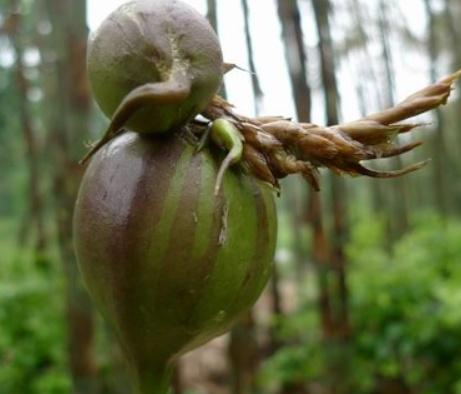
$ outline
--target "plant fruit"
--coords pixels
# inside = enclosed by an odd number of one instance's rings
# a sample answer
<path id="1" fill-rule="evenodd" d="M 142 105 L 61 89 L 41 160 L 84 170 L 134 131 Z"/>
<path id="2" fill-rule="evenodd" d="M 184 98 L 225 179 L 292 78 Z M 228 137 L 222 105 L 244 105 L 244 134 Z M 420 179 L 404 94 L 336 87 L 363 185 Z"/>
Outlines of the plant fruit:
<path id="1" fill-rule="evenodd" d="M 94 155 L 83 179 L 75 210 L 74 235 L 77 258 L 87 286 L 96 303 L 113 327 L 125 353 L 139 394 L 164 393 L 169 367 L 178 356 L 225 332 L 236 318 L 256 301 L 270 276 L 276 238 L 276 217 L 272 190 L 266 185 L 245 174 L 237 168 L 225 172 L 219 194 L 215 195 L 214 187 L 223 152 L 206 149 L 198 153 L 177 131 L 162 138 L 129 132 L 117 136 Z"/>
<path id="2" fill-rule="evenodd" d="M 150 89 L 143 90 L 135 111 L 130 109 L 134 114 L 130 116 L 126 126 L 133 131 L 144 133 L 158 133 L 170 131 L 191 120 L 206 107 L 217 91 L 222 81 L 223 69 L 222 52 L 216 35 L 206 19 L 190 6 L 178 0 L 135 0 L 121 6 L 110 15 L 90 38 L 88 48 L 88 75 L 96 101 L 107 117 L 112 118 L 125 98 L 137 88 L 145 87 Z"/>

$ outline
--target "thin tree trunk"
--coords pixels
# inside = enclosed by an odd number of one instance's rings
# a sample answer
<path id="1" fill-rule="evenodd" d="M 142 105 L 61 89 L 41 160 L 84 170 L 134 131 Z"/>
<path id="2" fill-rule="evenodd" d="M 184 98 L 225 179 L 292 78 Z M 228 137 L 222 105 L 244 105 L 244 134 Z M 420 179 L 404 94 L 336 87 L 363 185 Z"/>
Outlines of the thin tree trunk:
<path id="1" fill-rule="evenodd" d="M 461 36 L 461 31 L 459 27 L 457 29 L 457 23 L 456 25 L 457 17 L 456 12 L 460 13 L 460 11 L 456 9 L 455 5 L 457 2 L 457 0 L 444 0 L 444 13 L 446 23 L 445 23 L 451 44 L 450 51 L 453 55 L 453 69 L 455 70 L 461 68 L 461 49 L 459 44 Z M 461 124 L 461 111 L 458 113 L 460 121 L 458 124 Z M 461 82 L 458 80 L 458 86 L 461 86 Z M 458 1 L 458 8 L 460 8 Z"/>
<path id="2" fill-rule="evenodd" d="M 385 106 L 389 108 L 395 105 L 395 80 L 393 72 L 394 68 L 392 52 L 389 41 L 390 30 L 388 22 L 388 8 L 386 2 L 381 0 L 379 4 L 380 5 L 379 18 L 379 25 L 380 39 L 382 47 L 382 56 L 384 64 L 386 86 L 384 87 L 385 97 Z M 389 190 L 393 191 L 390 196 L 393 201 L 392 206 L 393 216 L 389 224 L 394 239 L 398 239 L 403 233 L 407 231 L 409 224 L 409 200 L 407 190 L 407 181 L 404 177 L 391 180 L 393 187 Z M 402 158 L 399 155 L 392 160 L 397 168 L 403 168 Z"/>
<path id="3" fill-rule="evenodd" d="M 248 394 L 253 392 L 256 382 L 256 374 L 259 366 L 260 348 L 256 336 L 256 323 L 253 315 L 253 311 L 249 311 L 231 330 L 228 351 L 229 360 L 231 365 L 232 394 Z M 245 16 L 245 29 L 247 48 L 251 70 L 254 73 L 255 67 L 252 55 L 252 42 L 250 37 L 248 7 L 244 8 Z M 208 19 L 219 37 L 219 31 L 216 0 L 207 0 L 208 12 Z M 259 81 L 253 73 L 252 78 L 253 87 L 259 87 Z M 261 90 L 254 89 L 255 103 L 259 99 Z M 224 83 L 219 94 L 225 98 L 227 94 Z"/>
<path id="4" fill-rule="evenodd" d="M 240 320 L 239 324 L 234 327 L 231 332 L 231 339 L 229 347 L 229 354 L 232 367 L 232 394 L 248 394 L 256 392 L 256 377 L 260 361 L 260 349 L 256 335 L 256 324 L 251 310 Z"/>
<path id="5" fill-rule="evenodd" d="M 282 36 L 284 44 L 285 56 L 289 73 L 290 83 L 298 120 L 302 122 L 309 122 L 311 117 L 311 90 L 307 78 L 307 57 L 304 44 L 304 40 L 301 22 L 301 18 L 297 0 L 278 0 L 278 12 L 282 27 Z M 302 254 L 302 236 L 301 236 L 303 221 L 305 217 L 322 214 L 319 212 L 314 212 L 299 215 L 296 202 L 299 191 L 294 189 L 289 209 L 292 219 L 294 234 L 294 247 L 299 272 L 303 271 L 301 265 L 304 260 Z M 309 197 L 316 199 L 320 197 L 317 193 L 313 192 Z M 307 210 L 310 204 L 304 204 L 303 210 Z"/>
<path id="6" fill-rule="evenodd" d="M 73 385 L 72 394 L 92 394 L 98 392 L 95 361 L 93 355 L 94 330 L 93 309 L 86 291 L 83 287 L 78 270 L 72 242 L 72 216 L 75 200 L 83 169 L 78 163 L 84 151 L 83 143 L 88 132 L 90 109 L 90 96 L 85 70 L 87 33 L 86 20 L 86 1 L 54 0 L 47 0 L 47 7 L 53 27 L 53 39 L 56 52 L 56 82 L 54 94 L 52 98 L 55 107 L 52 122 L 52 126 L 55 160 L 55 172 L 54 190 L 56 198 L 56 209 L 58 241 L 66 279 L 66 308 L 68 327 L 69 364 Z"/>
<path id="7" fill-rule="evenodd" d="M 211 25 L 218 36 L 219 36 L 219 24 L 218 19 L 217 4 L 217 0 L 207 0 L 207 17 Z M 223 98 L 227 98 L 227 93 L 226 91 L 225 84 L 224 81 L 220 89 L 219 93 Z"/>
<path id="8" fill-rule="evenodd" d="M 307 60 L 301 24 L 301 19 L 297 0 L 278 0 L 278 11 L 282 26 L 282 32 L 293 97 L 295 102 L 298 120 L 302 122 L 311 122 L 311 90 L 307 78 Z M 329 249 L 323 225 L 322 210 L 322 204 L 319 193 L 311 190 L 305 216 L 312 227 L 313 235 L 312 256 L 317 267 L 320 287 L 319 310 L 323 324 L 324 335 L 328 335 L 332 314 L 331 304 L 325 267 L 329 257 Z"/>
<path id="9" fill-rule="evenodd" d="M 370 52 L 369 45 L 369 39 L 364 26 L 364 20 L 370 19 L 365 4 L 362 4 L 360 0 L 351 0 L 351 16 L 354 20 L 356 30 L 358 34 L 362 48 L 363 54 L 360 59 L 361 67 L 359 72 L 366 75 L 366 80 L 371 81 L 374 87 L 376 87 L 374 94 L 376 94 L 378 104 L 381 108 L 383 104 L 382 96 L 378 85 L 378 78 L 374 67 L 373 66 L 373 58 Z M 366 116 L 367 112 L 363 113 L 363 116 Z M 363 82 L 361 78 L 359 82 Z"/>
<path id="10" fill-rule="evenodd" d="M 311 116 L 311 91 L 307 77 L 307 59 L 301 22 L 301 17 L 297 0 L 278 0 L 278 12 L 282 27 L 282 36 L 284 44 L 285 54 L 287 64 L 289 72 L 290 83 L 298 120 L 302 122 L 310 122 Z M 296 208 L 297 204 L 293 203 L 290 209 L 292 216 L 295 243 L 294 247 L 297 259 L 298 266 L 303 263 L 302 252 L 302 236 L 301 236 L 303 221 L 306 217 L 321 215 L 321 211 L 317 212 L 309 212 L 299 215 Z M 309 196 L 310 199 L 319 199 L 320 195 L 312 190 Z M 304 205 L 303 210 L 308 209 L 311 205 L 308 203 Z M 297 189 L 293 196 L 294 202 L 298 194 Z M 302 271 L 302 267 L 298 267 L 298 272 Z M 313 249 L 317 246 L 313 244 Z"/>
<path id="11" fill-rule="evenodd" d="M 304 213 L 307 209 L 306 206 L 304 193 L 306 186 L 303 182 L 299 182 L 299 179 L 294 178 L 287 180 L 284 186 L 285 197 L 284 198 L 284 208 L 289 214 L 292 237 L 291 250 L 294 257 L 296 277 L 295 283 L 298 287 L 302 285 L 303 274 L 306 270 L 305 263 L 306 263 L 305 248 L 303 244 L 303 230 L 306 224 L 306 218 Z"/>
<path id="12" fill-rule="evenodd" d="M 307 57 L 301 23 L 301 17 L 297 0 L 277 0 L 278 12 L 282 27 L 282 33 L 293 98 L 295 103 L 297 117 L 300 122 L 310 122 L 312 101 L 311 96 L 311 91 L 307 76 Z M 320 195 L 314 191 L 310 191 L 309 198 L 305 208 L 304 218 L 311 225 L 313 236 L 312 255 L 317 271 L 320 285 L 319 310 L 322 322 L 323 330 L 328 330 L 328 323 L 331 319 L 331 305 L 324 267 L 329 255 L 323 223 Z M 292 382 L 283 386 L 281 390 L 282 394 L 307 392 L 306 382 Z"/>
<path id="13" fill-rule="evenodd" d="M 317 278 L 319 285 L 318 303 L 320 315 L 322 333 L 324 340 L 334 336 L 335 326 L 334 321 L 332 300 L 330 295 L 329 276 L 331 270 L 330 261 L 331 257 L 330 246 L 326 234 L 321 213 L 322 211 L 322 201 L 317 193 L 312 192 L 309 202 L 309 206 L 307 212 L 311 215 L 306 219 L 311 223 L 313 234 L 313 247 L 312 258 L 316 265 L 317 273 Z"/>
<path id="14" fill-rule="evenodd" d="M 366 6 L 358 0 L 351 0 L 351 15 L 354 19 L 355 26 L 360 38 L 360 43 L 362 47 L 363 53 L 359 60 L 360 66 L 358 70 L 360 75 L 365 74 L 368 78 L 356 78 L 356 88 L 361 117 L 366 117 L 370 110 L 365 92 L 365 81 L 371 81 L 373 86 L 373 92 L 378 98 L 377 102 L 380 108 L 384 106 L 380 87 L 379 89 L 378 79 L 373 64 L 373 59 L 369 47 L 369 40 L 364 25 L 364 20 L 370 17 L 366 11 Z M 375 179 L 368 180 L 371 190 L 371 199 L 374 212 L 381 212 L 389 209 L 387 202 L 383 197 L 385 193 L 382 186 L 382 181 Z"/>
<path id="15" fill-rule="evenodd" d="M 282 297 L 280 289 L 280 275 L 278 267 L 276 262 L 274 262 L 274 266 L 270 283 L 270 287 L 272 315 L 276 323 L 283 314 Z M 275 353 L 283 344 L 279 337 L 278 332 L 279 325 L 272 323 L 269 334 L 269 342 L 267 351 L 267 355 L 271 355 Z"/>
<path id="16" fill-rule="evenodd" d="M 442 215 L 446 215 L 448 211 L 448 195 L 446 175 L 443 161 L 446 157 L 445 127 L 443 115 L 439 109 L 436 110 L 436 133 L 433 144 L 434 178 L 434 197 L 439 211 Z M 437 67 L 436 65 L 439 51 L 438 47 L 434 14 L 432 8 L 432 4 L 431 0 L 423 0 L 424 2 L 428 24 L 428 52 L 430 59 L 430 76 L 431 82 L 437 81 Z"/>
<path id="17" fill-rule="evenodd" d="M 26 69 L 24 62 L 24 56 L 23 45 L 21 37 L 22 16 L 19 9 L 19 4 L 18 0 L 12 0 L 10 4 L 11 8 L 10 21 L 10 36 L 16 60 L 16 82 L 21 126 L 25 147 L 25 155 L 28 171 L 28 183 L 27 204 L 20 233 L 20 241 L 26 241 L 29 230 L 35 230 L 34 234 L 35 238 L 34 245 L 37 261 L 44 261 L 43 258 L 47 244 L 47 240 L 44 217 L 44 200 L 40 188 L 40 182 L 42 179 L 40 171 L 40 156 L 39 147 L 36 130 L 34 128 L 28 96 L 30 85 L 25 75 Z"/>
<path id="18" fill-rule="evenodd" d="M 307 78 L 307 57 L 305 49 L 302 29 L 301 24 L 301 18 L 298 5 L 296 0 L 278 0 L 278 11 L 280 20 L 282 24 L 282 34 L 289 73 L 293 97 L 295 102 L 297 116 L 299 121 L 304 122 L 310 121 L 311 117 L 311 90 Z"/>
<path id="19" fill-rule="evenodd" d="M 251 36 L 250 25 L 250 13 L 248 4 L 248 0 L 241 0 L 244 18 L 244 25 L 247 53 L 253 90 L 255 102 L 255 114 L 259 115 L 261 111 L 262 101 L 263 97 L 263 93 L 258 76 L 257 77 L 255 62 L 253 52 L 254 54 L 253 44 Z"/>
<path id="20" fill-rule="evenodd" d="M 461 40 L 461 29 L 457 23 L 461 14 L 461 4 L 456 0 L 444 0 L 444 13 L 445 23 L 450 43 L 450 51 L 452 54 L 452 69 L 455 70 L 461 68 L 461 49 L 459 44 Z M 450 162 L 448 166 L 451 172 L 448 176 L 458 178 L 461 174 L 460 167 L 457 160 L 457 151 L 461 143 L 461 99 L 459 96 L 456 104 L 457 108 L 455 112 L 454 120 L 456 126 L 450 126 L 455 128 L 452 140 L 453 146 L 456 147 L 456 152 L 450 151 Z M 460 211 L 459 204 L 454 203 L 453 206 L 458 212 Z M 458 80 L 457 88 L 461 88 L 461 82 Z M 448 147 L 450 147 L 451 142 L 449 142 Z"/>
<path id="21" fill-rule="evenodd" d="M 365 92 L 365 85 L 368 80 L 372 82 L 374 95 L 376 95 L 379 108 L 384 106 L 381 91 L 375 69 L 373 66 L 373 58 L 370 52 L 369 45 L 369 38 L 364 25 L 364 20 L 369 20 L 369 15 L 366 4 L 364 4 L 359 0 L 351 0 L 350 9 L 351 16 L 354 20 L 356 30 L 358 34 L 362 51 L 361 55 L 358 59 L 358 75 L 366 75 L 366 78 L 356 78 L 356 89 L 361 117 L 366 117 L 369 112 L 369 107 L 367 98 Z M 383 192 L 380 181 L 375 179 L 370 179 L 369 182 L 371 189 L 371 198 L 373 207 L 376 213 L 386 208 L 384 203 Z"/>
<path id="22" fill-rule="evenodd" d="M 337 288 L 335 299 L 339 309 L 335 313 L 335 336 L 340 340 L 346 340 L 350 333 L 348 303 L 348 292 L 346 280 L 346 262 L 344 250 L 347 234 L 346 211 L 347 195 L 344 180 L 338 177 L 331 177 L 331 184 L 333 227 L 333 267 L 335 275 L 335 287 Z M 335 66 L 333 43 L 331 38 L 329 17 L 330 5 L 329 0 L 313 0 L 313 6 L 319 39 L 319 47 L 321 62 L 321 67 L 322 81 L 325 93 L 325 106 L 327 117 L 326 121 L 328 125 L 339 124 L 339 116 L 338 112 L 339 104 L 339 94 L 336 81 Z"/>
<path id="23" fill-rule="evenodd" d="M 217 7 L 216 0 L 207 0 L 207 17 L 211 25 L 217 34 L 219 34 L 218 31 Z"/>

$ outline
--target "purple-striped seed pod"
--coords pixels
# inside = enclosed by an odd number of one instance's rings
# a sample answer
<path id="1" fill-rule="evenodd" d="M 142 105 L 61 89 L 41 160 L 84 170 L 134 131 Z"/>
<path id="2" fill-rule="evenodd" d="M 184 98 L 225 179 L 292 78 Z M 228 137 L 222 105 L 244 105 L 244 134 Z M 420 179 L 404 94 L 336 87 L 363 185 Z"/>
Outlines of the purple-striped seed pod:
<path id="1" fill-rule="evenodd" d="M 167 391 L 169 368 L 180 355 L 225 332 L 241 313 L 249 309 L 261 293 L 270 275 L 276 240 L 276 216 L 272 188 L 237 168 L 225 172 L 219 193 L 215 195 L 215 183 L 223 153 L 216 147 L 210 147 L 198 153 L 179 133 L 173 133 L 166 138 L 148 137 L 132 132 L 120 135 L 104 146 L 93 156 L 83 180 L 75 210 L 74 230 L 75 244 L 79 265 L 87 286 L 97 305 L 114 328 L 130 366 L 137 394 L 163 394 Z"/>

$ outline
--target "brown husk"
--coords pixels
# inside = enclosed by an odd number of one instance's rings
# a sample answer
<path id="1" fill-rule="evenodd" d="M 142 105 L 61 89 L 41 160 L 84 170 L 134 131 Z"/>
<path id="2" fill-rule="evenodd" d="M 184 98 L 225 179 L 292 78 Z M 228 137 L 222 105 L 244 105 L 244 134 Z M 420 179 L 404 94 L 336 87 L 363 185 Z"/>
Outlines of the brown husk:
<path id="1" fill-rule="evenodd" d="M 249 171 L 256 177 L 278 188 L 278 180 L 290 174 L 300 173 L 315 189 L 319 191 L 318 168 L 325 167 L 339 174 L 362 175 L 377 178 L 394 178 L 418 170 L 427 164 L 428 160 L 398 170 L 378 172 L 362 166 L 361 161 L 397 156 L 410 151 L 421 145 L 420 141 L 401 146 L 395 145 L 397 135 L 413 131 L 421 123 L 400 123 L 410 118 L 436 108 L 446 103 L 455 81 L 461 77 L 460 70 L 411 95 L 396 106 L 355 121 L 327 127 L 304 123 L 298 123 L 284 117 L 263 117 L 249 118 L 236 113 L 232 105 L 221 97 L 216 96 L 202 115 L 211 121 L 223 117 L 234 123 L 244 139 L 244 162 Z"/>

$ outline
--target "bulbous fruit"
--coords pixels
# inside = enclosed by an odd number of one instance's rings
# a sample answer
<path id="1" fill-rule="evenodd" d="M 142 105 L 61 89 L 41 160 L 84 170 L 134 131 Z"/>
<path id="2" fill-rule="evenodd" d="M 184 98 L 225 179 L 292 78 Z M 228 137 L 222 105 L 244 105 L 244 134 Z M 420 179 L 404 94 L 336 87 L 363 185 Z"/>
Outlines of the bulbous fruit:
<path id="1" fill-rule="evenodd" d="M 206 19 L 190 6 L 178 0 L 135 0 L 121 6 L 110 15 L 89 39 L 87 65 L 89 78 L 96 101 L 104 113 L 111 119 L 123 99 L 134 89 L 147 84 L 154 87 L 156 98 L 149 104 L 146 98 L 146 104 L 126 123 L 128 128 L 138 132 L 149 133 L 166 132 L 188 122 L 204 109 L 209 103 L 221 84 L 223 72 L 222 52 L 216 35 Z"/>
<path id="2" fill-rule="evenodd" d="M 76 205 L 74 225 L 75 246 L 80 268 L 88 288 L 100 309 L 113 326 L 131 367 L 138 393 L 161 393 L 160 383 L 165 377 L 165 368 L 180 355 L 225 332 L 236 318 L 253 304 L 263 289 L 270 275 L 276 237 L 276 219 L 272 189 L 235 168 L 226 172 L 219 195 L 213 194 L 221 153 L 205 149 L 199 153 L 176 132 L 162 138 L 129 132 L 118 136 L 95 154 L 85 174 Z"/>

